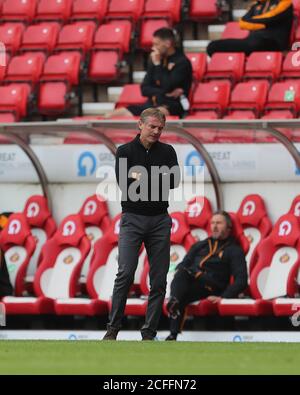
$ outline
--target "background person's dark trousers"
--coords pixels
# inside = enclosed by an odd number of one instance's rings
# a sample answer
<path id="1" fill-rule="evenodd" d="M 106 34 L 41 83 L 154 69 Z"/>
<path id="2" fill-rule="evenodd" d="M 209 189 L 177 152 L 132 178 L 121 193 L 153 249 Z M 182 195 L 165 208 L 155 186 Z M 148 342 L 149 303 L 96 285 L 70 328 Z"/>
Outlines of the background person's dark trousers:
<path id="1" fill-rule="evenodd" d="M 211 57 L 214 53 L 219 52 L 242 52 L 248 55 L 256 51 L 281 51 L 277 42 L 274 40 L 267 38 L 251 36 L 251 35 L 244 39 L 223 39 L 212 41 L 208 44 L 207 51 L 208 55 Z"/>
<path id="2" fill-rule="evenodd" d="M 155 216 L 147 216 L 128 213 L 123 213 L 120 226 L 119 245 L 119 266 L 118 271 L 114 285 L 112 300 L 112 306 L 108 328 L 120 329 L 123 315 L 125 309 L 127 296 L 131 285 L 133 283 L 135 271 L 137 267 L 140 248 L 143 241 L 147 252 L 150 268 L 150 292 L 148 300 L 148 305 L 144 324 L 141 330 L 143 337 L 155 337 L 162 309 L 162 305 L 164 300 L 166 287 L 166 277 L 168 272 L 170 259 L 170 231 L 172 223 L 171 219 L 167 213 Z"/>
<path id="3" fill-rule="evenodd" d="M 174 297 L 178 302 L 175 310 L 180 314 L 170 315 L 170 330 L 171 334 L 176 335 L 181 332 L 184 321 L 184 317 L 185 309 L 188 304 L 198 300 L 203 299 L 210 295 L 216 294 L 212 288 L 208 287 L 201 277 L 196 279 L 184 269 L 179 269 L 176 273 L 173 280 L 171 284 L 170 301 L 174 300 Z"/>

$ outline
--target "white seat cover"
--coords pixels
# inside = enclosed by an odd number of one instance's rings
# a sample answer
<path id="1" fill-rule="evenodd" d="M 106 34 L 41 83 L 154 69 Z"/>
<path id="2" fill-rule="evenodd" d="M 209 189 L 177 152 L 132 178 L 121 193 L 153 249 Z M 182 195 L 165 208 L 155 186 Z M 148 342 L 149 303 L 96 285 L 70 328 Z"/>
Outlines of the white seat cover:
<path id="1" fill-rule="evenodd" d="M 27 252 L 25 248 L 21 246 L 13 246 L 5 252 L 5 259 L 8 271 L 11 284 L 14 289 L 15 287 L 15 283 L 17 275 L 18 272 L 22 264 L 23 264 L 27 257 Z"/>
<path id="2" fill-rule="evenodd" d="M 31 258 L 27 269 L 27 273 L 26 278 L 33 279 L 36 272 L 38 261 L 39 256 L 43 245 L 44 245 L 47 240 L 47 236 L 45 231 L 43 229 L 37 228 L 33 228 L 32 227 L 31 232 L 35 239 L 37 243 L 36 246 L 34 253 Z"/>

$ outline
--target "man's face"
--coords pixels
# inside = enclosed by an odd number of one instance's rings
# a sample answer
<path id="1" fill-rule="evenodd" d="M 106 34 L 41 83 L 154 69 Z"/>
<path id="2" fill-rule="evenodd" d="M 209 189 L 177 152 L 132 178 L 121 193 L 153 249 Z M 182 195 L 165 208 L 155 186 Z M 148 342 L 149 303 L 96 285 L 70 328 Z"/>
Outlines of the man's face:
<path id="1" fill-rule="evenodd" d="M 150 144 L 152 144 L 159 140 L 160 136 L 165 125 L 165 124 L 155 117 L 151 116 L 147 118 L 145 122 L 139 121 L 139 125 L 141 136 L 141 138 L 145 141 Z"/>
<path id="2" fill-rule="evenodd" d="M 152 44 L 152 50 L 159 52 L 162 57 L 166 56 L 170 47 L 171 47 L 171 41 L 169 40 L 165 40 L 161 39 L 158 37 L 153 37 Z"/>
<path id="3" fill-rule="evenodd" d="M 217 214 L 212 217 L 210 224 L 211 228 L 212 236 L 214 239 L 221 240 L 226 239 L 229 235 L 231 231 L 232 230 L 228 227 L 224 216 L 220 214 Z"/>

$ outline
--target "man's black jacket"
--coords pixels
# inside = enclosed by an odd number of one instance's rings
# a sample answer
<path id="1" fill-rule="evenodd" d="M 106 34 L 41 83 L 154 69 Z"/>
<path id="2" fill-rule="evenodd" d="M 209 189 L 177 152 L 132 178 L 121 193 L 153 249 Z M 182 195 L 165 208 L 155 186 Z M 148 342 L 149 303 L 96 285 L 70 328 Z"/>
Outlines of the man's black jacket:
<path id="1" fill-rule="evenodd" d="M 181 50 L 177 50 L 174 54 L 168 57 L 159 65 L 154 65 L 151 61 L 148 67 L 147 72 L 141 86 L 142 95 L 152 99 L 153 104 L 159 105 L 174 101 L 179 101 L 179 99 L 171 98 L 164 95 L 171 92 L 177 88 L 182 88 L 186 97 L 188 97 L 192 82 L 193 75 L 191 63 Z"/>
<path id="2" fill-rule="evenodd" d="M 159 215 L 167 212 L 169 189 L 174 189 L 179 185 L 180 179 L 180 173 L 175 150 L 171 145 L 165 144 L 158 141 L 153 144 L 149 150 L 144 147 L 140 141 L 139 133 L 134 140 L 117 148 L 115 169 L 117 181 L 122 192 L 122 211 L 149 216 Z M 147 192 L 139 197 L 136 201 L 131 199 L 132 196 L 130 192 L 135 190 L 138 196 L 142 190 Z M 141 173 L 141 180 L 137 181 L 133 176 L 133 173 Z M 147 188 L 136 187 L 141 183 Z M 172 174 L 172 168 L 177 172 Z M 161 171 L 158 173 L 159 167 Z"/>
<path id="3" fill-rule="evenodd" d="M 225 298 L 234 298 L 247 287 L 247 269 L 244 252 L 240 246 L 232 236 L 224 240 L 216 240 L 212 238 L 208 238 L 202 241 L 195 243 L 190 250 L 181 263 L 178 264 L 177 268 L 181 268 L 187 270 L 195 279 L 199 276 L 205 280 L 207 284 L 212 286 L 219 291 L 220 295 Z M 232 275 L 234 279 L 234 283 L 230 284 L 230 279 Z M 201 266 L 201 262 L 207 257 L 208 258 Z"/>

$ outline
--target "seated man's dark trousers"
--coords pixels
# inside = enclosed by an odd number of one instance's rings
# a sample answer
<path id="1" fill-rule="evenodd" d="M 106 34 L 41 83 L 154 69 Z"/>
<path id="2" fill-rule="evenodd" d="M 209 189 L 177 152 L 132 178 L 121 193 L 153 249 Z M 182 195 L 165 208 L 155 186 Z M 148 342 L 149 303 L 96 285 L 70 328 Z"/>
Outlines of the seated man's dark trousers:
<path id="1" fill-rule="evenodd" d="M 134 279 L 134 275 L 138 264 L 138 258 L 140 249 L 143 242 L 145 246 L 149 262 L 150 292 L 148 300 L 148 305 L 144 324 L 141 330 L 142 336 L 151 337 L 155 337 L 157 328 L 161 314 L 166 288 L 166 279 L 169 268 L 170 256 L 170 233 L 172 221 L 168 213 L 152 216 L 139 215 L 127 212 L 122 214 L 120 227 L 119 244 L 118 271 L 114 286 L 112 301 L 112 309 L 110 313 L 110 321 L 107 327 L 120 330 L 128 293 Z"/>
<path id="2" fill-rule="evenodd" d="M 207 284 L 203 277 L 196 278 L 183 268 L 179 268 L 177 271 L 171 284 L 170 299 L 168 304 L 168 308 L 170 315 L 170 330 L 171 334 L 176 335 L 181 332 L 184 321 L 185 309 L 188 304 L 205 298 L 211 295 L 219 296 L 221 292 L 215 288 Z"/>

